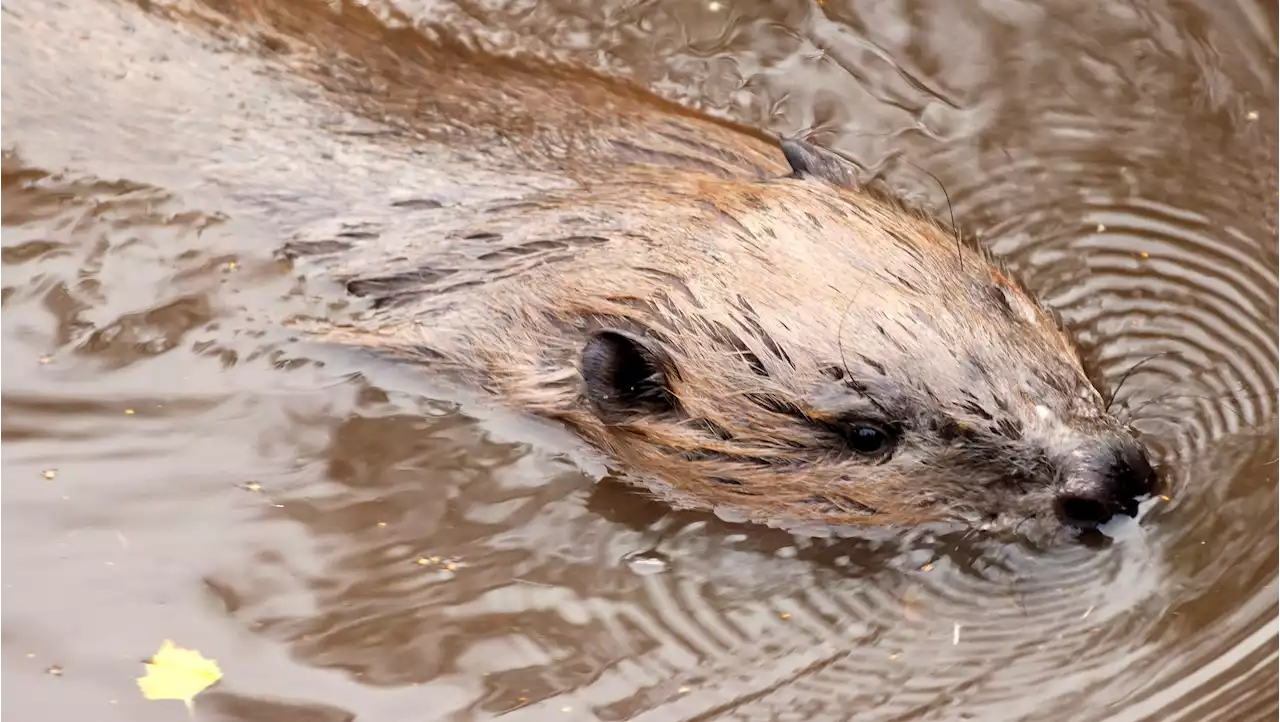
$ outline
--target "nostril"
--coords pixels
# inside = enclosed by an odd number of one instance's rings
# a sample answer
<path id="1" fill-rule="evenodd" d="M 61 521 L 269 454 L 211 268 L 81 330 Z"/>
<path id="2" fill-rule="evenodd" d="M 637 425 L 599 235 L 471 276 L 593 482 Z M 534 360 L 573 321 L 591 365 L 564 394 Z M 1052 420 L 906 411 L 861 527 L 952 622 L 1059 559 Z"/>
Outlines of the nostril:
<path id="1" fill-rule="evenodd" d="M 1111 519 L 1114 514 L 1113 507 L 1099 499 L 1086 496 L 1067 494 L 1061 494 L 1057 502 L 1057 511 L 1064 524 L 1080 528 L 1093 528 L 1104 524 Z"/>
<path id="2" fill-rule="evenodd" d="M 1083 529 L 1093 528 L 1105 524 L 1118 514 L 1134 517 L 1138 512 L 1138 499 L 1152 493 L 1157 476 L 1148 459 L 1144 448 L 1131 439 L 1114 437 L 1081 446 L 1072 453 L 1063 469 L 1063 481 L 1056 494 L 1055 511 L 1064 524 Z"/>

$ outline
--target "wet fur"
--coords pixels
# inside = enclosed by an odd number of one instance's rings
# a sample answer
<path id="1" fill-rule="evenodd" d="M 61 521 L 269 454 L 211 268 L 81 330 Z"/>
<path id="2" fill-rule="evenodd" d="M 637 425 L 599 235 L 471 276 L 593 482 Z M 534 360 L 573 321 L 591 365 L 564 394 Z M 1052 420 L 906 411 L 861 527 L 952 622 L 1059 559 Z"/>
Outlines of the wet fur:
<path id="1" fill-rule="evenodd" d="M 1076 419 L 1082 435 L 1106 423 L 1071 342 L 1048 312 L 985 253 L 965 245 L 927 218 L 881 197 L 808 176 L 726 179 L 713 174 L 638 165 L 618 168 L 612 178 L 468 213 L 465 227 L 434 251 L 408 228 L 316 246 L 293 243 L 291 255 L 320 251 L 338 277 L 375 307 L 357 326 L 325 330 L 329 339 L 363 346 L 463 378 L 519 409 L 562 422 L 652 492 L 679 507 L 726 508 L 767 523 L 914 524 L 933 519 L 995 520 L 1036 514 L 1053 492 L 1043 484 L 1053 434 L 1033 408 L 1038 403 L 1051 407 L 1056 417 Z M 663 355 L 672 402 L 649 413 L 607 412 L 587 398 L 579 365 L 584 345 L 600 329 L 617 329 L 644 340 Z M 900 434 L 899 452 L 889 461 L 868 461 L 845 447 L 841 429 L 857 419 L 872 419 Z"/>
<path id="2" fill-rule="evenodd" d="M 305 229 L 283 247 L 283 254 L 340 281 L 369 308 L 351 324 L 323 321 L 307 329 L 330 341 L 362 347 L 481 388 L 511 407 L 563 423 L 639 485 L 676 506 L 722 509 L 744 518 L 783 525 L 912 524 L 941 518 L 1015 529 L 1029 519 L 1052 520 L 1051 498 L 1083 464 L 1077 452 L 1088 441 L 1123 433 L 1086 377 L 1075 348 L 1050 312 L 984 250 L 869 186 L 838 156 L 802 142 L 769 142 L 760 133 L 707 118 L 614 80 L 531 61 L 494 58 L 428 33 L 389 26 L 360 4 L 345 2 L 332 11 L 300 1 L 223 0 L 147 10 L 213 33 L 228 24 L 255 25 L 284 75 L 311 81 L 335 104 L 391 130 L 395 147 L 409 146 L 461 190 L 392 201 L 364 222 L 337 208 L 338 221 Z M 888 457 L 870 458 L 850 445 L 851 433 L 871 423 L 897 441 Z M 624 386 L 608 391 L 620 358 L 644 368 L 623 370 Z"/>

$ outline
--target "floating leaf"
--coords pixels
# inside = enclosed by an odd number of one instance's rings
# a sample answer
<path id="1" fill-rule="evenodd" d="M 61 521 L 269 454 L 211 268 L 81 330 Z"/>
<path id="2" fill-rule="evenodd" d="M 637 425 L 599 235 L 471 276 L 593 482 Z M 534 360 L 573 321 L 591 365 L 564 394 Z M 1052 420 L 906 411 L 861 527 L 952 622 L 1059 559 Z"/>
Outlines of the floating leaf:
<path id="1" fill-rule="evenodd" d="M 220 679 L 222 674 L 216 661 L 205 659 L 198 651 L 179 648 L 171 640 L 165 640 L 160 649 L 146 664 L 147 672 L 145 676 L 138 678 L 138 684 L 144 696 L 150 700 L 181 699 L 191 712 L 194 697 Z"/>

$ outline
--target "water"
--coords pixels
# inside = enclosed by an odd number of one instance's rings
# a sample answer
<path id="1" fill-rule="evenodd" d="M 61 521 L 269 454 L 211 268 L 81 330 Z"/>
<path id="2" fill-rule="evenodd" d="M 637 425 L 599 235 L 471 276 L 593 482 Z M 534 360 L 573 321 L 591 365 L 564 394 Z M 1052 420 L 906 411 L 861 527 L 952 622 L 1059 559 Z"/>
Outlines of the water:
<path id="1" fill-rule="evenodd" d="M 1211 2 L 663 2 L 411 2 L 332 9 L 302 0 L 54 3 L 6 0 L 3 18 L 3 375 L 4 567 L 3 668 L 12 681 L 4 709 L 30 719 L 175 720 L 186 714 L 179 703 L 144 701 L 133 680 L 166 637 L 220 661 L 226 677 L 196 700 L 197 720 L 713 720 L 1271 720 L 1277 712 L 1277 49 L 1275 5 Z M 663 508 L 566 456 L 553 429 L 459 405 L 433 392 L 430 380 L 296 341 L 291 321 L 347 312 L 334 286 L 302 280 L 270 253 L 296 235 L 346 228 L 395 199 L 411 209 L 427 195 L 461 203 L 548 183 L 539 160 L 590 151 L 592 134 L 629 132 L 602 108 L 573 114 L 555 103 L 470 103 L 481 88 L 585 98 L 596 74 L 619 78 L 718 117 L 835 146 L 912 199 L 947 212 L 1003 255 L 1067 320 L 1159 456 L 1169 485 L 1111 545 L 1035 551 L 990 540 L 901 533 L 818 541 Z M 553 73 L 530 56 L 564 64 Z"/>

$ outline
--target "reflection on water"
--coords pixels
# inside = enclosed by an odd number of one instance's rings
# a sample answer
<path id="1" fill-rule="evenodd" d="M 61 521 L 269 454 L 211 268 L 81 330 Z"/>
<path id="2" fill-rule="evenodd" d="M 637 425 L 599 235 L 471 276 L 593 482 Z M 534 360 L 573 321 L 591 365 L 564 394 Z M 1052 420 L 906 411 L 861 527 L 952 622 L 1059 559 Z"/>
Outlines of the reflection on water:
<path id="1" fill-rule="evenodd" d="M 1184 1 L 1108 3 L 719 2 L 403 2 L 397 9 L 279 0 L 121 4 L 95 0 L 68 8 L 17 0 L 4 6 L 3 318 L 5 526 L 4 670 L 18 681 L 4 707 L 37 719 L 170 719 L 183 711 L 141 700 L 131 679 L 164 637 L 219 659 L 227 677 L 196 704 L 209 719 L 874 719 L 1272 719 L 1277 707 L 1277 80 L 1274 6 Z M 986 539 L 903 533 L 835 541 L 805 539 L 666 509 L 584 468 L 529 424 L 435 399 L 428 380 L 294 341 L 289 321 L 348 312 L 334 287 L 297 280 L 270 252 L 297 235 L 356 232 L 367 217 L 504 198 L 553 184 L 562 162 L 602 152 L 592 139 L 649 131 L 644 96 L 585 71 L 630 81 L 723 118 L 786 134 L 805 132 L 852 155 L 873 175 L 955 218 L 1005 256 L 1071 324 L 1126 412 L 1160 452 L 1169 487 L 1112 545 L 1035 551 Z M 540 66 L 533 55 L 579 70 Z"/>

